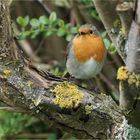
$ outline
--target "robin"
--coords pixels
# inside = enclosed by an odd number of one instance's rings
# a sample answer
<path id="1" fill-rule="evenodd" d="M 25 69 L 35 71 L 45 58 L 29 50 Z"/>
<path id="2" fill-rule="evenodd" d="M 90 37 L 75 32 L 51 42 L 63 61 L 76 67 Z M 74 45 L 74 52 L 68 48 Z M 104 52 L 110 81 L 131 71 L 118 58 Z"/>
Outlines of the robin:
<path id="1" fill-rule="evenodd" d="M 88 24 L 84 25 L 83 25 L 79 28 L 78 33 L 70 42 L 68 46 L 69 48 L 66 64 L 67 69 L 70 74 L 71 75 L 78 79 L 90 79 L 94 77 L 98 74 L 99 74 L 103 66 L 104 61 L 106 56 L 106 49 L 102 38 L 99 34 L 99 33 L 95 27 L 95 26 Z"/>

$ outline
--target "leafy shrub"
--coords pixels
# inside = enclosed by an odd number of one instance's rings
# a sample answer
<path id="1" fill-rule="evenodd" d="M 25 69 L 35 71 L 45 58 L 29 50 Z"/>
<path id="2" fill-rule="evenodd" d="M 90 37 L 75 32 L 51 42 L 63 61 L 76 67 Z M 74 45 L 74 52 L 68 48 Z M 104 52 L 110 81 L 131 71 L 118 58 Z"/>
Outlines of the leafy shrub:
<path id="1" fill-rule="evenodd" d="M 17 23 L 21 26 L 21 31 L 18 37 L 18 39 L 22 39 L 29 38 L 33 39 L 37 37 L 39 34 L 43 34 L 46 37 L 48 37 L 52 35 L 52 34 L 56 34 L 60 37 L 65 37 L 66 40 L 69 41 L 71 40 L 73 34 L 77 33 L 77 31 L 79 27 L 79 25 L 78 25 L 75 27 L 71 27 L 71 25 L 72 24 L 68 23 L 65 24 L 63 20 L 58 18 L 57 17 L 55 12 L 52 12 L 49 17 L 47 17 L 44 15 L 40 16 L 37 20 L 37 18 L 34 18 L 30 19 L 29 16 L 21 17 L 20 15 L 17 19 Z"/>
<path id="2" fill-rule="evenodd" d="M 9 135 L 17 134 L 18 133 L 33 123 L 37 121 L 37 119 L 33 117 L 29 116 L 25 114 L 19 113 L 13 113 L 4 111 L 0 111 L 0 139 Z"/>

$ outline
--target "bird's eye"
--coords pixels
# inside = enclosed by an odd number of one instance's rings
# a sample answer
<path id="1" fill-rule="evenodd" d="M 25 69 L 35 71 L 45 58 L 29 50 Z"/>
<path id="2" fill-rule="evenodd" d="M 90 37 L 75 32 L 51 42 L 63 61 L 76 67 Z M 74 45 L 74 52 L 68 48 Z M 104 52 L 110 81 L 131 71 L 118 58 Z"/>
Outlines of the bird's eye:
<path id="1" fill-rule="evenodd" d="M 91 34 L 94 32 L 91 30 L 90 33 Z"/>
<path id="2" fill-rule="evenodd" d="M 86 33 L 85 32 L 81 32 L 81 35 L 85 35 Z"/>
<path id="3" fill-rule="evenodd" d="M 85 35 L 87 33 L 83 32 L 79 32 L 78 34 L 81 35 Z"/>

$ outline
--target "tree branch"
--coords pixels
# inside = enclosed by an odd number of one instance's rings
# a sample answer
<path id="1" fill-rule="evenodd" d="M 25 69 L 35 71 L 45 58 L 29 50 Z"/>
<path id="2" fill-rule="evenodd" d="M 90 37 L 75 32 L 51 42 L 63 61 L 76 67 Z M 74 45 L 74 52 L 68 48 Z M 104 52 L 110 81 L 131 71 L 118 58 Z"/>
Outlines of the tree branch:
<path id="1" fill-rule="evenodd" d="M 119 3 L 116 7 L 116 11 L 117 11 L 121 21 L 122 31 L 125 35 L 126 36 L 128 36 L 129 31 L 133 17 L 133 12 L 134 4 L 131 2 L 121 2 L 123 3 Z"/>
<path id="2" fill-rule="evenodd" d="M 121 43 L 119 42 L 118 44 L 118 40 L 120 40 L 120 38 L 118 38 L 119 32 L 121 27 L 120 26 L 120 20 L 117 14 L 116 9 L 115 11 L 118 2 L 117 1 L 105 0 L 107 1 L 97 0 L 93 0 L 95 7 L 102 21 L 107 32 L 115 46 L 117 50 L 117 51 L 123 60 L 125 61 L 125 53 L 123 49 L 122 48 L 122 41 Z"/>
<path id="3" fill-rule="evenodd" d="M 2 61 L 0 61 L 0 100 L 5 103 L 12 107 L 18 107 L 18 111 L 22 110 L 21 111 L 35 116 L 48 123 L 52 127 L 58 127 L 61 129 L 71 132 L 76 135 L 80 138 L 85 139 L 114 139 L 115 136 L 122 135 L 117 129 L 122 121 L 122 116 L 123 114 L 119 112 L 119 108 L 111 98 L 102 94 L 98 94 L 89 91 L 85 89 L 68 82 L 64 79 L 55 76 L 49 73 L 32 66 L 26 60 L 26 65 L 16 59 L 13 61 L 11 61 L 11 49 L 14 45 L 12 34 L 8 9 L 8 5 L 4 1 L 0 0 L 1 12 L 5 14 L 4 16 L 0 16 L 1 21 L 0 25 L 2 33 L 1 35 L 5 36 L 4 38 L 0 37 L 2 49 L 0 50 L 4 50 L 4 56 L 2 51 L 0 51 L 0 54 Z M 115 43 L 117 38 L 118 32 L 112 32 L 114 25 L 114 20 L 116 20 L 117 15 L 115 11 L 116 1 L 105 0 L 107 1 L 102 4 L 101 0 L 95 0 L 96 5 L 98 10 L 100 9 L 101 15 L 105 26 L 108 31 L 110 36 Z M 139 127 L 140 125 L 138 120 L 140 116 L 138 111 L 140 107 L 135 104 L 134 108 L 136 111 L 131 113 L 129 121 L 132 124 Z M 128 93 L 129 89 L 125 88 L 124 93 Z M 124 97 L 125 104 L 127 100 L 125 96 Z M 129 86 L 131 88 L 130 93 L 133 88 Z M 108 11 L 104 11 L 108 8 Z M 116 29 L 120 29 L 118 26 Z M 111 6 L 110 8 L 106 7 Z M 130 101 L 130 98 L 127 99 Z"/>
<path id="4" fill-rule="evenodd" d="M 117 34 L 112 32 L 112 29 L 114 29 L 114 21 L 118 19 L 117 12 L 116 14 L 115 8 L 117 4 L 117 1 L 113 1 L 107 0 L 103 2 L 102 0 L 93 0 L 94 4 L 99 15 L 105 27 L 105 28 L 109 34 L 110 37 L 114 43 L 115 44 L 116 44 L 116 40 Z"/>
<path id="5" fill-rule="evenodd" d="M 62 129 L 64 125 L 67 128 L 74 129 L 75 133 L 80 131 L 88 138 L 108 138 L 108 130 L 111 131 L 110 127 L 111 128 L 114 121 L 118 121 L 118 115 L 121 115 L 115 110 L 117 107 L 110 97 L 103 95 L 96 95 L 96 93 L 90 92 L 82 88 L 78 88 L 78 91 L 83 95 L 83 99 L 79 105 L 78 102 L 76 107 L 75 105 L 71 108 L 59 108 L 59 104 L 55 104 L 55 99 L 56 99 L 55 95 L 50 91 L 55 88 L 57 84 L 61 83 L 63 79 L 56 79 L 49 74 L 44 78 L 35 71 L 35 70 L 27 68 L 20 67 L 20 65 L 15 66 L 12 62 L 8 67 L 11 72 L 6 79 L 2 72 L 8 68 L 1 66 L 0 83 L 0 99 L 10 105 L 14 103 L 14 106 L 18 106 L 20 108 L 25 109 L 25 112 L 34 114 L 36 116 L 45 121 L 47 119 L 48 122 L 52 122 L 60 125 Z M 31 79 L 36 81 L 33 83 L 30 82 Z M 55 79 L 53 80 L 47 80 L 49 79 Z M 68 92 L 68 89 L 65 90 Z"/>
<path id="6" fill-rule="evenodd" d="M 121 19 L 121 25 L 116 28 L 120 31 L 116 32 L 108 32 L 109 35 L 116 47 L 119 54 L 122 58 L 126 64 L 127 67 L 129 71 L 134 72 L 139 74 L 140 72 L 140 29 L 139 25 L 140 21 L 140 1 L 136 1 L 137 3 L 135 9 L 136 13 L 135 22 L 133 19 L 132 12 L 132 5 L 130 5 L 126 2 L 121 3 L 117 3 L 117 1 L 113 1 L 107 0 L 103 2 L 102 0 L 93 0 L 94 3 L 101 19 L 107 31 L 114 29 L 114 23 L 116 20 L 120 21 Z M 121 79 L 120 86 L 120 101 L 119 99 L 121 109 L 123 110 L 126 115 L 126 119 L 134 126 L 138 128 L 140 128 L 140 124 L 138 123 L 138 119 L 140 116 L 139 108 L 140 104 L 138 99 L 137 98 L 139 97 L 140 89 L 138 88 L 134 85 L 130 85 L 129 80 L 132 80 L 130 75 L 134 75 L 137 77 L 133 72 L 129 75 L 127 75 L 129 72 L 125 69 L 124 68 L 123 72 L 127 71 L 127 73 L 125 74 L 129 77 L 128 78 L 127 80 Z M 119 18 L 117 15 L 116 9 L 119 13 Z M 124 31 L 120 28 L 124 27 L 125 29 Z"/>
<path id="7" fill-rule="evenodd" d="M 2 61 L 6 59 L 7 61 L 9 57 L 10 60 L 16 57 L 17 59 L 17 55 L 16 55 L 17 53 L 15 47 L 15 42 L 13 40 L 13 36 L 11 28 L 10 14 L 9 11 L 9 3 L 5 1 L 0 0 L 0 14 L 1 12 L 0 17 L 0 45 L 1 43 L 0 50 L 0 62 L 2 59 Z"/>
<path id="8" fill-rule="evenodd" d="M 134 73 L 139 73 L 140 75 L 140 25 L 139 27 L 140 21 L 140 1 L 137 1 L 137 9 L 135 9 L 136 11 L 135 20 L 133 20 L 133 22 L 131 26 L 128 38 L 126 45 L 127 54 L 126 65 L 129 71 L 136 72 Z"/>

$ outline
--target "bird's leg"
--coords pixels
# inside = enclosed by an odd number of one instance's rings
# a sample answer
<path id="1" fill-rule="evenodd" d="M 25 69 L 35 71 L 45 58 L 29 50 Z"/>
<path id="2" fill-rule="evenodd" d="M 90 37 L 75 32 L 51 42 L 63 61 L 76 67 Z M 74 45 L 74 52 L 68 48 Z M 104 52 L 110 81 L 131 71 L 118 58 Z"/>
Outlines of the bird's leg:
<path id="1" fill-rule="evenodd" d="M 62 76 L 65 78 L 67 78 L 68 82 L 71 82 L 76 83 L 78 81 L 76 79 L 67 72 Z"/>
<path id="2" fill-rule="evenodd" d="M 88 88 L 89 90 L 93 90 L 97 93 L 101 93 L 100 92 L 99 88 L 96 83 L 96 79 L 97 77 L 90 79 L 87 80 Z"/>

